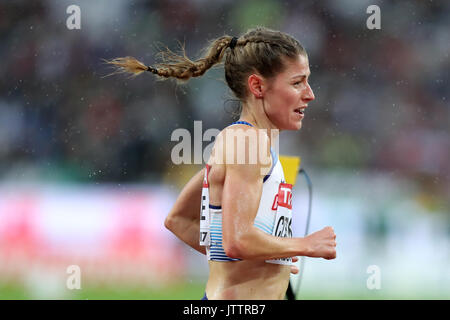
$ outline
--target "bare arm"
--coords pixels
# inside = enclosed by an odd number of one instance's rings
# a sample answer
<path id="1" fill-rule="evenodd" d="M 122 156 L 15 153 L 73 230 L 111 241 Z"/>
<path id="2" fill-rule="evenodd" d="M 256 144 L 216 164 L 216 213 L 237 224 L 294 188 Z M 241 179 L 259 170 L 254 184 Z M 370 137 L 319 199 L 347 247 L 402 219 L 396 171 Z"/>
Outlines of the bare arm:
<path id="1" fill-rule="evenodd" d="M 193 176 L 183 189 L 177 199 L 173 207 L 165 220 L 165 227 L 177 236 L 181 240 L 202 254 L 206 254 L 206 250 L 204 246 L 199 246 L 200 224 L 200 214 L 201 202 L 202 186 L 205 168 L 204 168 Z"/>
<path id="2" fill-rule="evenodd" d="M 206 250 L 204 246 L 200 246 L 199 243 L 200 221 L 201 191 L 204 174 L 204 167 L 189 181 L 183 189 L 169 214 L 165 220 L 165 227 L 175 234 L 178 238 L 193 248 L 201 253 L 206 254 Z M 291 266 L 291 272 L 296 275 L 299 271 L 296 266 Z M 295 256 L 293 261 L 298 260 Z"/>
<path id="3" fill-rule="evenodd" d="M 222 198 L 223 220 L 223 243 L 226 254 L 232 258 L 251 259 L 273 259 L 299 256 L 322 257 L 326 259 L 332 259 L 336 257 L 335 244 L 335 235 L 331 227 L 327 227 L 304 238 L 281 238 L 270 235 L 260 230 L 254 226 L 254 221 L 259 205 L 263 184 L 260 164 L 226 164 L 226 172 Z M 256 152 L 255 146 L 246 146 L 245 152 Z"/>

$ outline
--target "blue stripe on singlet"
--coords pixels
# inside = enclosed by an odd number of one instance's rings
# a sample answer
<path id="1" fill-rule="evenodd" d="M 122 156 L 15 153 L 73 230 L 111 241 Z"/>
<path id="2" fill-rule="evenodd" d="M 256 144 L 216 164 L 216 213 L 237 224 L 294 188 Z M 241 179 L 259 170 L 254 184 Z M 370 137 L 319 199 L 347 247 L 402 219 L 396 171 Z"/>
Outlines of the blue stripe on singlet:
<path id="1" fill-rule="evenodd" d="M 259 221 L 257 221 L 255 220 L 254 224 L 255 226 L 269 234 L 272 234 L 272 228 L 263 223 Z"/>
<path id="2" fill-rule="evenodd" d="M 272 148 L 270 148 L 271 154 L 273 161 L 272 167 L 271 168 L 268 174 L 264 177 L 263 182 L 264 183 L 270 176 L 278 160 L 278 157 L 276 153 L 274 152 Z"/>
<path id="3" fill-rule="evenodd" d="M 245 124 L 253 127 L 253 125 L 245 121 L 238 121 L 234 122 L 230 125 L 239 124 Z"/>

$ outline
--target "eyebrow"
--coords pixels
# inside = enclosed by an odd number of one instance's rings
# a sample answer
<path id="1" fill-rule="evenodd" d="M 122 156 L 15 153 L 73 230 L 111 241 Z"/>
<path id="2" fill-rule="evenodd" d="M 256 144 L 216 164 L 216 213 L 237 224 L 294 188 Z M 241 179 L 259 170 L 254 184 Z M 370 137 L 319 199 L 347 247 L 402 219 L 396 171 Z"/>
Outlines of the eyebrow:
<path id="1" fill-rule="evenodd" d="M 296 75 L 290 78 L 292 79 L 305 77 L 310 75 L 311 74 L 305 75 L 307 74 L 298 74 L 300 75 Z"/>

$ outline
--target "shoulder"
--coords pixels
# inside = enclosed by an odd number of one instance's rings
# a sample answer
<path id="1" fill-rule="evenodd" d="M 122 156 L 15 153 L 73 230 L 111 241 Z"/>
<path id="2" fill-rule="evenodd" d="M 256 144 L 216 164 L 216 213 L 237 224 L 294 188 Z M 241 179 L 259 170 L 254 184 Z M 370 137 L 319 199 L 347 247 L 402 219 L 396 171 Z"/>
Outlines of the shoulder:
<path id="1" fill-rule="evenodd" d="M 216 137 L 215 143 L 211 155 L 211 163 L 221 164 L 230 169 L 240 171 L 247 171 L 264 172 L 269 171 L 271 166 L 270 141 L 265 131 L 246 125 L 237 124 L 223 129 Z"/>

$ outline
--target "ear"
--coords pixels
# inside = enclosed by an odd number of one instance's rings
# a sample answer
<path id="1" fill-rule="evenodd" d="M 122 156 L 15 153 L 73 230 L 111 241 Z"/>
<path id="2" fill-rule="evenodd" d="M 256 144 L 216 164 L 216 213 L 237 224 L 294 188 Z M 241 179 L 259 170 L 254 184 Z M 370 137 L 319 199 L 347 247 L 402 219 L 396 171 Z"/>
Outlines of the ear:
<path id="1" fill-rule="evenodd" d="M 264 94 L 266 87 L 265 81 L 263 77 L 259 75 L 255 74 L 251 74 L 248 78 L 248 86 L 251 94 L 255 96 L 257 98 L 262 98 Z"/>

